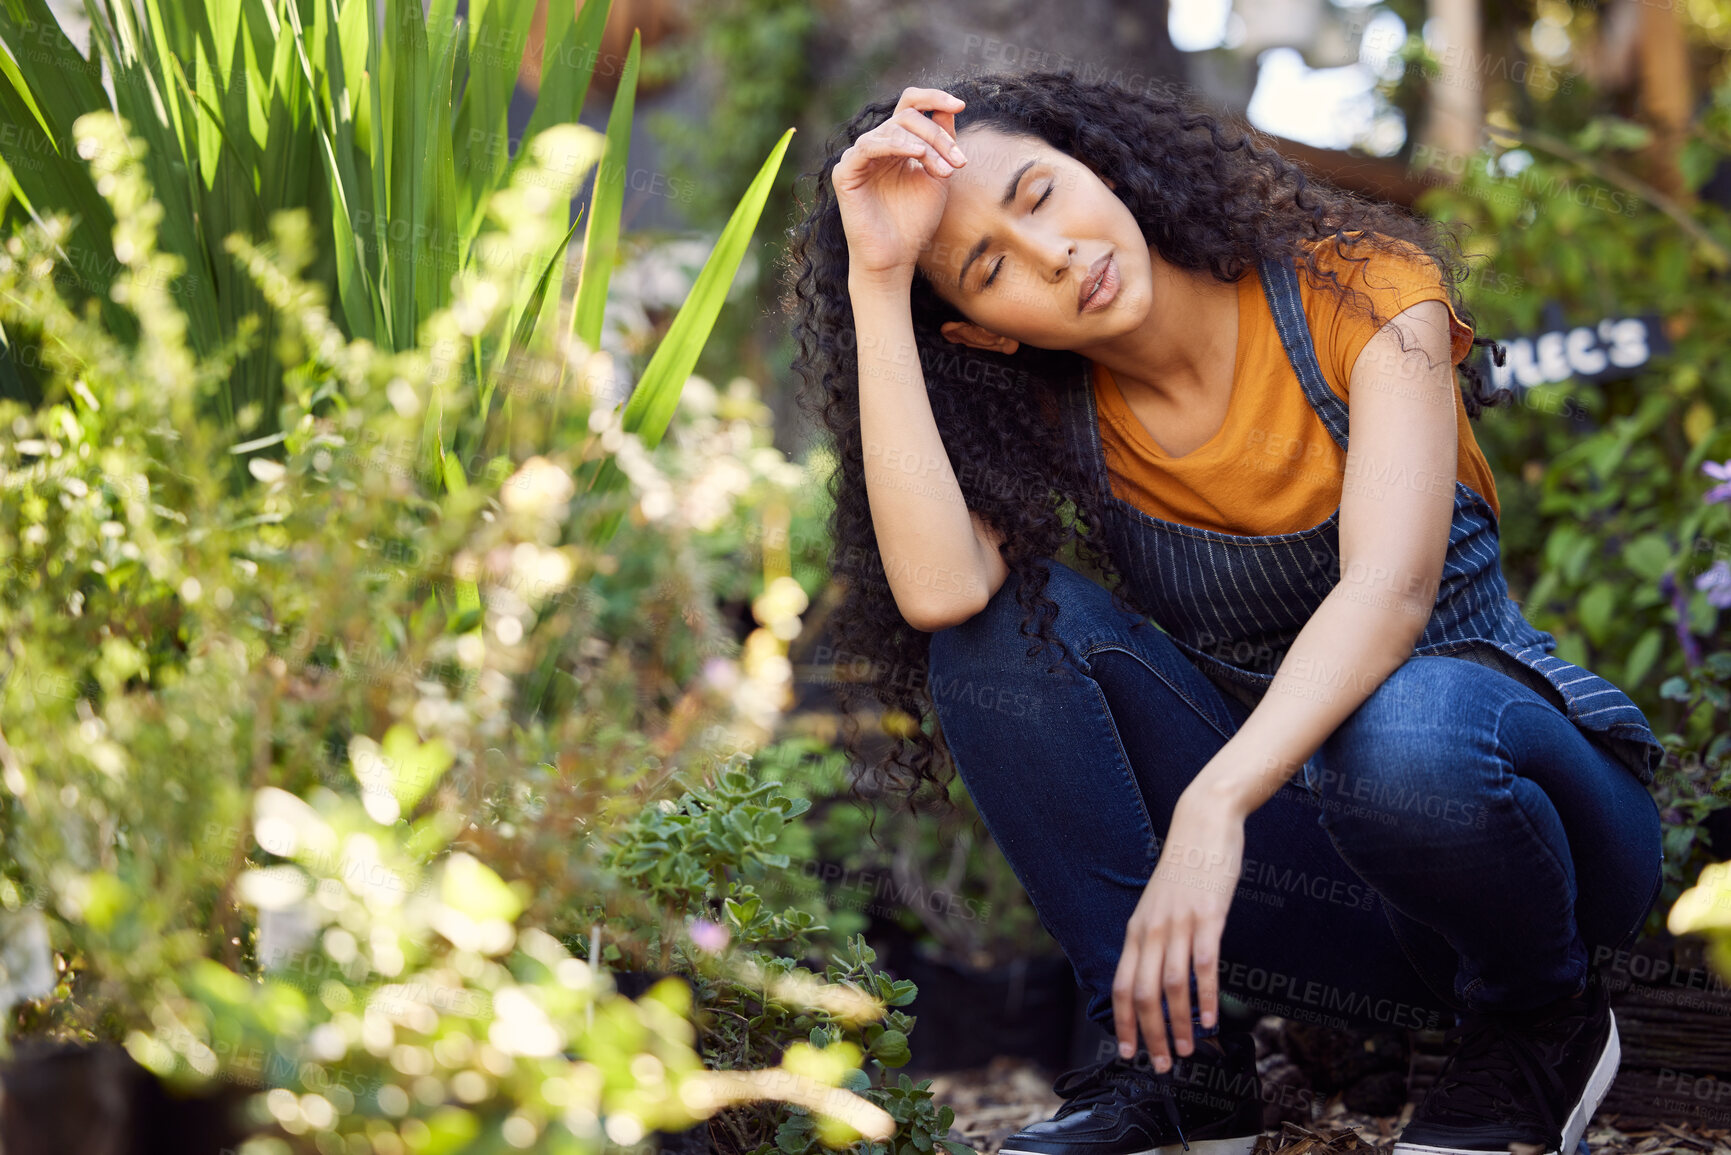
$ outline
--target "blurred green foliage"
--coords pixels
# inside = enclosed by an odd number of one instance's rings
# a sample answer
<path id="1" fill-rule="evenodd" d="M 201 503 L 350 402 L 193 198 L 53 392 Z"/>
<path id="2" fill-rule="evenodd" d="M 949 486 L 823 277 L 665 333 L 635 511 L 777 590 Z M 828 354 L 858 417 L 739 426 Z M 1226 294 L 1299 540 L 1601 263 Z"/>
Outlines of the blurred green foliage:
<path id="1" fill-rule="evenodd" d="M 824 901 L 832 924 L 864 928 L 872 918 L 899 926 L 920 948 L 946 957 L 959 965 L 990 969 L 1033 954 L 1058 952 L 1005 858 L 988 836 L 959 776 L 950 782 L 954 813 L 913 813 L 854 794 L 844 754 L 828 742 L 808 734 L 785 737 L 759 752 L 757 761 L 813 807 L 805 822 L 787 827 L 776 847 L 795 865 L 770 892 L 784 901 Z"/>
<path id="2" fill-rule="evenodd" d="M 155 248 L 161 211 L 121 122 L 95 114 L 76 127 L 115 222 L 116 298 L 137 322 L 132 342 L 64 299 L 54 272 L 68 224 L 56 214 L 15 231 L 0 254 L 0 320 L 48 371 L 44 403 L 0 410 L 0 555 L 7 559 L 0 610 L 0 953 L 7 959 L 8 1033 L 121 1041 L 145 1067 L 188 1087 L 219 1080 L 255 1087 L 253 1152 L 303 1150 L 328 1133 L 412 1149 L 602 1150 L 764 1099 L 802 1103 L 830 1146 L 896 1133 L 890 1117 L 838 1085 L 863 1057 L 905 1062 L 905 1020 L 885 1008 L 913 993 L 872 976 L 862 950 L 785 994 L 746 1057 L 777 1068 L 705 1069 L 686 983 L 662 984 L 636 1002 L 607 993 L 606 970 L 545 929 L 555 912 L 601 902 L 613 927 L 634 911 L 667 930 L 667 880 L 641 877 L 607 847 L 668 834 L 665 792 L 677 775 L 721 774 L 706 810 L 704 867 L 729 872 L 752 858 L 793 806 L 736 786 L 741 761 L 779 709 L 787 620 L 806 604 L 798 583 L 767 581 L 744 646 L 718 619 L 710 573 L 716 524 L 802 505 L 806 474 L 727 421 L 728 464 L 692 454 L 679 431 L 651 450 L 593 400 L 606 357 L 573 366 L 569 395 L 521 391 L 466 485 L 427 472 L 418 441 L 456 317 L 433 313 L 417 346 L 395 352 L 343 338 L 306 270 L 314 252 L 304 211 L 273 216 L 270 242 L 226 245 L 271 311 L 284 392 L 277 433 L 245 442 L 205 416 L 257 321 L 218 359 L 188 348 L 188 320 L 171 293 L 180 260 Z M 841 998 L 859 1047 L 835 1033 L 773 1034 L 799 1012 Z M 752 908 L 736 892 L 732 923 L 742 938 L 798 931 L 814 917 Z M 572 479 L 601 457 L 616 461 L 629 485 L 584 494 Z M 608 613 L 608 579 L 634 573 L 635 616 Z M 782 955 L 740 960 L 723 948 L 708 965 L 796 967 Z M 496 334 L 506 321 L 497 309 L 472 317 Z"/>
<path id="3" fill-rule="evenodd" d="M 1671 751 L 1654 788 L 1668 825 L 1666 880 L 1647 929 L 1660 928 L 1671 903 L 1707 860 L 1699 820 L 1731 800 L 1713 781 L 1722 765 L 1730 714 L 1722 689 L 1694 692 L 1685 710 L 1661 686 L 1689 675 L 1700 684 L 1701 651 L 1724 647 L 1721 611 L 1696 580 L 1731 554 L 1731 509 L 1703 499 L 1710 483 L 1702 465 L 1731 457 L 1731 355 L 1722 338 L 1731 325 L 1722 276 L 1731 265 L 1731 216 L 1711 200 L 1676 206 L 1628 175 L 1629 151 L 1645 142 L 1644 130 L 1614 119 L 1599 119 L 1564 139 L 1536 131 L 1506 135 L 1477 156 L 1448 161 L 1459 180 L 1426 193 L 1421 208 L 1461 227 L 1477 267 L 1465 290 L 1483 335 L 1505 337 L 1540 332 L 1550 305 L 1572 326 L 1647 313 L 1661 315 L 1673 347 L 1625 379 L 1590 385 L 1573 380 L 1519 391 L 1512 407 L 1487 410 L 1474 433 L 1501 482 L 1503 561 L 1513 594 L 1532 623 L 1556 635 L 1558 656 L 1601 673 L 1634 697 Z M 1695 187 L 1731 155 L 1731 82 L 1718 88 L 1688 147 L 1684 169 Z"/>
<path id="4" fill-rule="evenodd" d="M 752 174 L 739 163 L 742 156 L 763 155 L 789 124 L 803 120 L 812 93 L 811 43 L 820 12 L 805 0 L 721 0 L 692 9 L 690 29 L 647 56 L 645 68 L 658 82 L 687 77 L 703 79 L 714 87 L 709 117 L 696 122 L 669 112 L 650 116 L 649 128 L 670 146 L 675 174 L 694 193 L 686 209 L 694 226 L 719 226 L 731 209 L 725 189 L 741 187 Z M 777 180 L 771 203 L 785 210 L 797 174 L 789 168 Z"/>

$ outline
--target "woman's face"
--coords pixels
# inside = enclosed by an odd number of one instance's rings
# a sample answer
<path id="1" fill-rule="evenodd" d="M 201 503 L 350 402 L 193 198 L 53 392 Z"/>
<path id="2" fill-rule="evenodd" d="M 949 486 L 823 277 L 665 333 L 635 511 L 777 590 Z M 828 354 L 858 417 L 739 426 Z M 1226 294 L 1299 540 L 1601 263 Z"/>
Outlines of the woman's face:
<path id="1" fill-rule="evenodd" d="M 1150 310 L 1152 275 L 1150 250 L 1131 211 L 1093 170 L 1039 138 L 983 127 L 961 130 L 956 141 L 969 161 L 947 178 L 949 186 L 944 211 L 930 246 L 917 263 L 942 298 L 956 306 L 973 324 L 948 322 L 943 329 L 949 339 L 1010 354 L 1021 341 L 1045 349 L 1083 351 L 1137 329 Z"/>

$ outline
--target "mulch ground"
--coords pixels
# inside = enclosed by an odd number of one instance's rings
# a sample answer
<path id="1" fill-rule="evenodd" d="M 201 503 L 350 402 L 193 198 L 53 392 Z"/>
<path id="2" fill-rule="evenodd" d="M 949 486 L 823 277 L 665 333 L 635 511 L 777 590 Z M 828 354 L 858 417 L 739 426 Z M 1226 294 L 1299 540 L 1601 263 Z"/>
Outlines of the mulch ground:
<path id="1" fill-rule="evenodd" d="M 1051 1091 L 1051 1078 L 1038 1065 L 1018 1059 L 998 1058 L 986 1067 L 932 1075 L 931 1092 L 937 1102 L 951 1106 L 956 1114 L 951 1136 L 975 1148 L 982 1155 L 995 1155 L 1005 1138 L 1027 1125 L 1049 1117 L 1063 1101 Z M 1263 1134 L 1255 1155 L 1332 1155 L 1392 1147 L 1412 1110 L 1410 1103 L 1400 1116 L 1375 1116 L 1349 1111 L 1337 1096 L 1315 1108 L 1309 1125 L 1288 1122 Z M 1600 1114 L 1589 1127 L 1586 1139 L 1593 1155 L 1731 1155 L 1731 1130 L 1701 1128 L 1684 1123 L 1625 1130 L 1618 1129 L 1616 1115 Z"/>

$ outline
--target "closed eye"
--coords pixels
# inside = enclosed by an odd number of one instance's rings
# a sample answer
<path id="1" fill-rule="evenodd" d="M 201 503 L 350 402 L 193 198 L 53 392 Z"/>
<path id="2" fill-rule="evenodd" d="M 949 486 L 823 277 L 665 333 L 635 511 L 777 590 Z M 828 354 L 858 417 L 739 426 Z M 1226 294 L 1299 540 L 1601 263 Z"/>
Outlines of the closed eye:
<path id="1" fill-rule="evenodd" d="M 994 266 L 991 274 L 982 284 L 982 289 L 989 288 L 996 279 L 1005 261 L 1001 258 Z M 1051 196 L 1056 184 L 1049 186 L 1031 208 L 1030 212 L 1036 211 Z"/>

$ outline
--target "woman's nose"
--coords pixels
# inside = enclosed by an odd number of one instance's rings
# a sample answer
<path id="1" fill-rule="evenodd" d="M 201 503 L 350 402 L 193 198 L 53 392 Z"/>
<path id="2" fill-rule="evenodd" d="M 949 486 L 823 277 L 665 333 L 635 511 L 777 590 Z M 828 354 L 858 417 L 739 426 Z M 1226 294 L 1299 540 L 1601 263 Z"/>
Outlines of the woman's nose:
<path id="1" fill-rule="evenodd" d="M 1060 281 L 1068 271 L 1073 260 L 1076 247 L 1072 241 L 1054 234 L 1043 232 L 1032 232 L 1026 240 L 1033 268 L 1045 270 L 1046 279 L 1053 282 Z"/>

